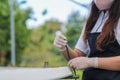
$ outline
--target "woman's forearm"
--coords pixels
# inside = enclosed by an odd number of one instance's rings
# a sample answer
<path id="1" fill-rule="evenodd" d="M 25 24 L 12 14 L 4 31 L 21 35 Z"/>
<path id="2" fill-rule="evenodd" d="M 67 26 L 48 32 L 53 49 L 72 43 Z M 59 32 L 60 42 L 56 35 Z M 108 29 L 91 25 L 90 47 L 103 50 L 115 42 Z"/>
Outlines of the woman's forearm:
<path id="1" fill-rule="evenodd" d="M 70 58 L 72 59 L 73 58 L 77 57 L 77 53 L 75 53 L 71 48 L 68 48 L 68 52 L 67 52 L 67 50 L 64 51 L 62 51 L 62 53 L 66 60 L 67 59 L 69 62 Z M 69 52 L 69 56 L 68 56 L 68 52 Z M 70 56 L 70 57 L 69 57 Z"/>
<path id="2" fill-rule="evenodd" d="M 85 56 L 84 53 L 83 53 L 77 49 L 73 50 L 69 47 L 68 46 L 68 51 L 67 53 L 67 49 L 64 51 L 62 51 L 63 56 L 68 60 L 72 59 L 76 57 Z M 69 55 L 68 57 L 68 53 L 69 51 Z M 70 56 L 70 57 L 69 58 L 69 56 Z"/>
<path id="3" fill-rule="evenodd" d="M 118 71 L 120 71 L 120 56 L 116 56 L 116 57 L 102 58 L 98 58 L 99 68 L 104 69 Z"/>

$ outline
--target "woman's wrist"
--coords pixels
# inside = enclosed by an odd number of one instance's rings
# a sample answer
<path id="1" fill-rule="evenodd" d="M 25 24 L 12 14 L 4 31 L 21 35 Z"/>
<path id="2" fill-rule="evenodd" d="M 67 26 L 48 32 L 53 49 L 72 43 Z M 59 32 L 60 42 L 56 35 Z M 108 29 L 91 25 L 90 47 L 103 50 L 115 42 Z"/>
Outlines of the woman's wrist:
<path id="1" fill-rule="evenodd" d="M 60 51 L 65 51 L 66 50 L 66 46 L 59 48 Z"/>
<path id="2" fill-rule="evenodd" d="M 93 57 L 95 58 L 88 58 L 88 61 L 87 62 L 90 68 L 91 67 L 98 68 L 99 64 L 98 66 L 98 57 Z"/>
<path id="3" fill-rule="evenodd" d="M 58 49 L 62 52 L 65 51 L 69 48 L 69 47 L 68 43 L 67 45 L 64 46 Z"/>

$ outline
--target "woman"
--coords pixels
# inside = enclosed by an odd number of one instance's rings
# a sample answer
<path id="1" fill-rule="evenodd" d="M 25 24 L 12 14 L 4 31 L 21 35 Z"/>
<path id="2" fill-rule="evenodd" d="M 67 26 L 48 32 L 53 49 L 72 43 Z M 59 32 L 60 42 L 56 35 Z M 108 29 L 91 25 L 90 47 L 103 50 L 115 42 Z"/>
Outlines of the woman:
<path id="1" fill-rule="evenodd" d="M 88 19 L 85 27 L 83 28 L 82 33 L 78 41 L 74 50 L 72 50 L 69 46 L 68 48 L 70 55 L 72 58 L 68 63 L 69 66 L 74 68 L 77 69 L 84 69 L 83 76 L 83 80 L 120 80 L 120 0 L 93 0 L 92 4 L 91 13 Z M 66 47 L 65 47 L 67 44 L 67 40 L 65 36 L 61 34 L 61 35 L 56 36 L 56 37 L 54 41 L 54 45 L 59 48 L 66 59 L 69 60 L 68 56 L 67 55 Z"/>

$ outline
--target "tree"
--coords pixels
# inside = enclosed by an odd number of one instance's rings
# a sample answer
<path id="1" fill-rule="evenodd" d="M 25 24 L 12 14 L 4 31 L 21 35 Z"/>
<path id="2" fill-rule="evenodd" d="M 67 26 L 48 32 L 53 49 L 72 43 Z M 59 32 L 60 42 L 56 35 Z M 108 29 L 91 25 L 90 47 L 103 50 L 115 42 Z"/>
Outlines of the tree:
<path id="1" fill-rule="evenodd" d="M 61 57 L 60 51 L 56 48 L 55 47 L 53 44 L 54 39 L 55 37 L 55 33 L 57 30 L 61 30 L 61 26 L 65 23 L 62 23 L 54 19 L 51 19 L 47 21 L 41 26 L 32 30 L 31 36 L 30 41 L 31 39 L 30 45 L 27 50 L 27 52 L 28 53 L 24 54 L 23 60 L 21 64 L 23 66 L 43 66 L 44 64 L 44 62 L 48 61 L 50 67 L 63 66 L 67 65 L 66 61 L 62 55 Z M 65 26 L 66 26 L 67 30 L 67 32 L 63 33 L 66 35 L 68 40 L 68 43 L 73 49 L 78 39 L 81 32 L 82 27 L 85 20 L 85 19 L 81 17 L 78 11 L 75 11 L 71 13 L 68 18 L 68 21 Z"/>
<path id="2" fill-rule="evenodd" d="M 16 46 L 16 55 L 17 65 L 19 65 L 19 62 L 20 64 L 22 54 L 25 53 L 25 49 L 28 45 L 29 41 L 30 30 L 28 30 L 25 23 L 28 18 L 29 20 L 30 16 L 29 16 L 32 12 L 32 10 L 30 9 L 23 10 L 19 8 L 19 5 L 17 4 L 17 0 L 14 5 L 15 9 L 15 38 L 16 42 L 15 40 Z M 0 0 L 0 56 L 1 54 L 0 59 L 3 61 L 0 61 L 0 63 L 3 63 L 0 65 L 8 65 L 8 63 L 10 63 L 10 39 L 11 41 L 10 36 L 10 18 L 9 5 L 7 0 Z"/>
<path id="3" fill-rule="evenodd" d="M 74 11 L 69 15 L 68 20 L 68 22 L 66 26 L 67 28 L 66 37 L 67 35 L 69 47 L 70 45 L 73 49 L 75 47 L 75 43 L 76 44 L 81 32 L 83 26 L 85 21 L 85 17 L 81 17 L 80 13 L 78 12 L 80 11 Z"/>
<path id="4" fill-rule="evenodd" d="M 44 62 L 49 62 L 49 67 L 54 67 L 66 65 L 65 62 L 65 61 L 61 55 L 60 54 L 59 50 L 54 47 L 53 44 L 54 39 L 55 35 L 55 32 L 58 30 L 60 30 L 61 24 L 62 23 L 56 20 L 53 19 L 51 20 L 46 21 L 43 25 L 37 28 L 32 30 L 32 32 L 30 40 L 31 40 L 30 45 L 27 50 L 27 52 L 28 53 L 24 54 L 23 60 L 21 64 L 21 66 L 30 66 L 28 67 L 35 66 L 33 67 L 37 66 L 42 67 L 44 66 Z"/>

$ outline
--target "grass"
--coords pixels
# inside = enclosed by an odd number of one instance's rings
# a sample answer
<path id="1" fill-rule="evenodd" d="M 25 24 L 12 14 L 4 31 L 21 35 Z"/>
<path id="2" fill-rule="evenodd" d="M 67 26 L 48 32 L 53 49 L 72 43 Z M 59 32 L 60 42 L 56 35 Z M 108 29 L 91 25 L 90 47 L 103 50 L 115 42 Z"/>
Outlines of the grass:
<path id="1" fill-rule="evenodd" d="M 76 80 L 82 80 L 82 73 L 84 73 L 80 70 L 76 70 L 76 73 L 79 77 L 80 78 Z M 59 79 L 62 80 L 75 80 L 73 79 Z"/>

